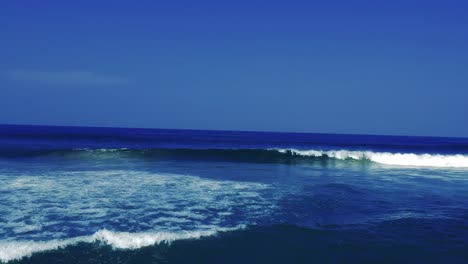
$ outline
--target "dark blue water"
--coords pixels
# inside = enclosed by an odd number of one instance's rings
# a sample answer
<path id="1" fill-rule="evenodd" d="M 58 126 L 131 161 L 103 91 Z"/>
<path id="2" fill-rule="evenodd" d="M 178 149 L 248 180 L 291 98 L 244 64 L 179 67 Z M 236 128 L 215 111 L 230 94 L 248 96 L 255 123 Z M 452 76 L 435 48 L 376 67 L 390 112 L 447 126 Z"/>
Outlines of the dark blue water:
<path id="1" fill-rule="evenodd" d="M 468 263 L 468 139 L 284 133 L 58 127 L 0 126 L 0 261 L 28 263 L 240 263 Z"/>

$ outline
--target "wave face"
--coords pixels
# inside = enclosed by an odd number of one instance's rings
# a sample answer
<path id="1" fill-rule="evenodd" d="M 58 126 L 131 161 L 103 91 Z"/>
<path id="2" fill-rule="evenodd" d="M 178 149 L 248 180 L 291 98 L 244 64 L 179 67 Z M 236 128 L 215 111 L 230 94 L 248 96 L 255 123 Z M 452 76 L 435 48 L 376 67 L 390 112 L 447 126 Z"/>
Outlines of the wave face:
<path id="1" fill-rule="evenodd" d="M 325 161 L 350 160 L 400 166 L 406 166 L 456 168 L 468 168 L 468 138 L 443 138 L 351 135 L 251 132 L 183 130 L 90 128 L 7 126 L 0 126 L 0 159 L 30 160 L 36 158 L 59 160 L 81 160 L 126 159 L 152 161 L 168 160 L 181 161 L 218 161 L 264 163 L 298 164 Z"/>
<path id="2" fill-rule="evenodd" d="M 440 168 L 468 168 L 468 154 L 440 154 L 418 153 L 399 153 L 383 152 L 360 150 L 316 150 L 282 149 L 278 148 L 266 149 L 129 149 L 125 148 L 115 149 L 108 149 L 104 148 L 96 149 L 88 149 L 59 150 L 34 152 L 27 154 L 37 157 L 56 159 L 90 159 L 92 160 L 122 158 L 129 159 L 137 159 L 151 161 L 171 160 L 188 161 L 218 161 L 239 162 L 262 163 L 305 164 L 320 161 L 347 161 L 372 162 L 380 164 L 399 166 L 425 167 Z"/>

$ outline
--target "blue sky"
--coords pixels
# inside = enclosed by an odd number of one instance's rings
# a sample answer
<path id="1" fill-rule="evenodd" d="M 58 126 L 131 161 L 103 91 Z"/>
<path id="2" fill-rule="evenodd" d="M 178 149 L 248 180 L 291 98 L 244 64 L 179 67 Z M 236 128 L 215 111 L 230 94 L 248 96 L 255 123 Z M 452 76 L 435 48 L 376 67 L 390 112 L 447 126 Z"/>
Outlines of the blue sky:
<path id="1" fill-rule="evenodd" d="M 465 1 L 337 1 L 326 1 L 220 1 L 1 1 L 0 10 L 0 123 L 210 129 L 413 135 L 454 136 L 468 137 L 468 5 Z"/>

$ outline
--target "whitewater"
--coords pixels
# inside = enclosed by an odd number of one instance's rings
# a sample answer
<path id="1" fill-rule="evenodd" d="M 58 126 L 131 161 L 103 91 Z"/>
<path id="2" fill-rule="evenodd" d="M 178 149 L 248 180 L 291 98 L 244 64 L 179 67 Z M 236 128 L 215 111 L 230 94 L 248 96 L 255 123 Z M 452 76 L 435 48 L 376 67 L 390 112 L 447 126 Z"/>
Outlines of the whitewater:
<path id="1" fill-rule="evenodd" d="M 375 152 L 371 151 L 361 151 L 339 150 L 308 150 L 286 149 L 276 149 L 281 153 L 291 153 L 295 155 L 314 157 L 328 157 L 341 160 L 345 160 L 349 159 L 354 160 L 367 160 L 382 164 L 404 166 L 428 167 L 457 168 L 468 168 L 468 155 L 457 154 L 455 155 L 431 154 L 426 153 L 422 154 L 406 153 Z"/>
<path id="2" fill-rule="evenodd" d="M 63 248 L 80 243 L 100 243 L 103 245 L 108 245 L 115 249 L 125 250 L 132 249 L 136 249 L 153 245 L 157 245 L 161 243 L 165 243 L 169 244 L 174 241 L 178 240 L 193 239 L 214 235 L 219 232 L 225 232 L 244 228 L 242 226 L 231 228 L 218 228 L 214 227 L 210 230 L 181 231 L 179 232 L 152 232 L 140 233 L 118 232 L 114 232 L 104 229 L 100 230 L 89 236 L 84 236 L 66 239 L 59 239 L 47 241 L 0 241 L 0 262 L 6 263 L 15 260 L 19 260 L 25 257 L 29 257 L 33 254 L 39 252 L 62 249 Z"/>

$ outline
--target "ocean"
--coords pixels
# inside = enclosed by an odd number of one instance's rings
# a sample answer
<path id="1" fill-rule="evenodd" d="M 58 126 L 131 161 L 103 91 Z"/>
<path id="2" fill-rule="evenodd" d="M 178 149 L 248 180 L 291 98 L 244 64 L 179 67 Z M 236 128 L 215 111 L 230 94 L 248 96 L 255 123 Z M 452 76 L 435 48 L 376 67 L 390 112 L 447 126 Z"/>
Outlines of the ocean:
<path id="1" fill-rule="evenodd" d="M 456 138 L 252 132 L 150 129 L 30 126 L 1 125 L 0 130 L 0 262 L 5 263 L 409 263 L 468 263 L 468 138 Z"/>

